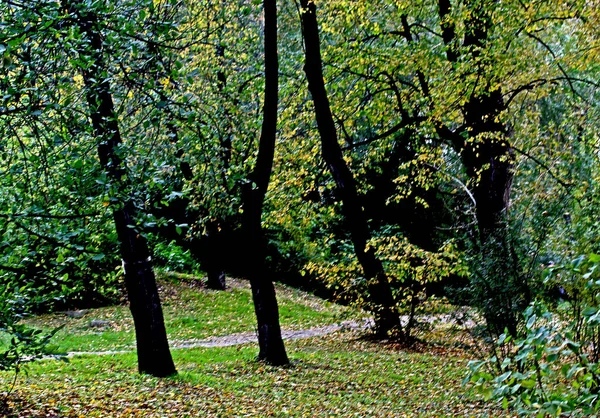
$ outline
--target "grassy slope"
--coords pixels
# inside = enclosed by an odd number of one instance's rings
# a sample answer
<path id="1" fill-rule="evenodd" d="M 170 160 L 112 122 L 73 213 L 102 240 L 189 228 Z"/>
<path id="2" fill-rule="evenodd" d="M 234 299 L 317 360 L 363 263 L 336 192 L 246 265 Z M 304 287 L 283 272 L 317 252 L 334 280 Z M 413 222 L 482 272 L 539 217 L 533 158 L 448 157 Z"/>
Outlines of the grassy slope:
<path id="1" fill-rule="evenodd" d="M 190 280 L 179 282 L 162 280 L 161 289 L 166 326 L 170 340 L 174 342 L 225 335 L 242 332 L 253 332 L 255 328 L 255 320 L 250 290 L 244 281 L 228 280 L 231 287 L 227 292 L 208 291 L 199 287 L 197 282 Z M 61 313 L 41 316 L 27 321 L 30 325 L 46 329 L 63 325 L 63 329 L 59 332 L 54 340 L 54 348 L 57 352 L 72 351 L 91 351 L 133 349 L 135 345 L 132 320 L 127 305 L 92 310 L 80 318 L 70 318 Z M 289 329 L 300 329 L 336 322 L 346 309 L 287 287 L 277 286 L 282 327 Z M 94 327 L 90 325 L 94 321 L 110 321 L 106 326 Z"/>
<path id="2" fill-rule="evenodd" d="M 289 368 L 277 369 L 255 362 L 256 347 L 250 345 L 221 348 L 180 349 L 172 351 L 180 374 L 176 377 L 162 380 L 137 374 L 135 354 L 75 357 L 68 362 L 46 361 L 31 365 L 27 376 L 22 374 L 10 399 L 13 416 L 116 417 L 283 416 L 308 417 L 333 416 L 348 417 L 385 416 L 396 417 L 409 416 L 503 416 L 502 411 L 490 410 L 469 391 L 460 385 L 467 363 L 460 352 L 450 352 L 443 348 L 427 349 L 422 353 L 405 351 L 392 346 L 384 346 L 358 339 L 356 334 L 340 333 L 322 337 L 288 342 L 287 347 L 294 364 Z M 167 317 L 170 335 L 185 339 L 254 329 L 248 289 L 236 288 L 226 293 L 205 292 L 186 285 L 170 285 L 165 288 Z M 81 349 L 83 343 L 96 349 L 115 348 L 130 331 L 123 308 L 113 308 L 91 312 L 81 319 L 68 319 L 69 325 L 57 345 L 70 350 Z M 343 309 L 322 302 L 296 291 L 279 288 L 284 326 L 299 328 L 333 322 Z M 117 344 L 102 333 L 91 334 L 86 324 L 93 318 L 115 320 L 121 329 L 111 331 L 120 336 Z M 34 320 L 40 325 L 64 321 L 64 317 L 48 316 Z M 0 390 L 8 388 L 11 376 L 0 372 Z"/>

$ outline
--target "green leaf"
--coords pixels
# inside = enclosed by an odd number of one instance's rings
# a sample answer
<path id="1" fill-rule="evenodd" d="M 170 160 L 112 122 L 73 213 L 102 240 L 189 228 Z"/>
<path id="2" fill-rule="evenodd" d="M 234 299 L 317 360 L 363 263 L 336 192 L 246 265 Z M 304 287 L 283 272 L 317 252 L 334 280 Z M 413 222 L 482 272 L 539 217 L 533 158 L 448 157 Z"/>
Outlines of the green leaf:
<path id="1" fill-rule="evenodd" d="M 537 318 L 538 317 L 534 314 L 530 316 L 527 322 L 526 327 L 527 329 L 531 329 L 534 325 Z"/>
<path id="2" fill-rule="evenodd" d="M 501 383 L 503 382 L 510 377 L 512 373 L 511 371 L 508 371 L 504 373 L 496 378 L 495 380 L 497 383 Z"/>
<path id="3" fill-rule="evenodd" d="M 588 258 L 591 263 L 600 263 L 600 255 L 592 253 L 593 254 L 590 254 Z"/>
<path id="4" fill-rule="evenodd" d="M 520 382 L 521 386 L 527 389 L 532 389 L 536 386 L 536 382 L 532 379 L 528 379 Z"/>

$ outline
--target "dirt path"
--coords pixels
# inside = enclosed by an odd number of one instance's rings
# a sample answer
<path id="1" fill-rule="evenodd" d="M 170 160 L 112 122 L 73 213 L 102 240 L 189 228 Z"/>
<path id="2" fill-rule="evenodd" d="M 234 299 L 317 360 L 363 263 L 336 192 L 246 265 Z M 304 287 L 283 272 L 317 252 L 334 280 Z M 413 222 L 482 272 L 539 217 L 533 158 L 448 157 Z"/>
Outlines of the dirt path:
<path id="1" fill-rule="evenodd" d="M 180 340 L 174 340 L 170 341 L 170 346 L 171 350 L 186 349 L 204 347 L 225 347 L 246 344 L 257 343 L 257 337 L 255 333 L 249 332 L 245 332 L 202 339 Z M 301 330 L 282 330 L 282 336 L 284 340 L 289 340 L 302 339 L 321 336 L 337 332 L 341 332 L 355 330 L 365 330 L 373 326 L 373 322 L 370 318 L 361 322 L 353 321 L 344 321 L 336 324 L 328 325 Z M 474 323 L 471 319 L 465 322 L 458 322 L 450 315 L 435 315 L 417 318 L 420 322 L 439 323 L 452 323 L 456 325 L 470 327 L 474 327 Z M 131 349 L 110 351 L 81 351 L 69 352 L 65 355 L 55 356 L 50 356 L 50 358 L 63 357 L 69 358 L 82 355 L 110 355 L 130 353 L 136 352 L 133 346 Z M 408 317 L 402 317 L 403 326 L 408 321 Z"/>
<path id="2" fill-rule="evenodd" d="M 202 339 L 196 339 L 183 341 L 175 340 L 170 342 L 171 350 L 196 348 L 201 347 L 223 347 L 253 343 L 257 343 L 257 338 L 256 333 L 246 332 Z M 350 321 L 346 321 L 336 324 L 329 325 L 301 330 L 282 330 L 282 337 L 286 340 L 302 339 L 325 335 L 340 331 L 359 330 L 367 329 L 371 324 L 370 319 L 362 322 Z M 82 355 L 110 355 L 130 353 L 136 352 L 133 348 L 129 350 L 103 351 L 85 351 L 69 352 L 65 355 L 60 356 L 69 358 Z M 50 356 L 50 358 L 56 358 L 57 356 Z"/>

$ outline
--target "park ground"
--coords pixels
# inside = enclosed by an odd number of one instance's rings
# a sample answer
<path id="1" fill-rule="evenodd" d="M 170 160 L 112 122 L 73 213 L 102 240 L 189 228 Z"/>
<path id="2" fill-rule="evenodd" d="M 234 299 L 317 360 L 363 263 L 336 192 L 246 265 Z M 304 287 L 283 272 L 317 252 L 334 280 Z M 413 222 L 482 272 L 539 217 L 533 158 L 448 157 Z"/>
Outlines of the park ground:
<path id="1" fill-rule="evenodd" d="M 47 359 L 28 365 L 13 384 L 14 374 L 0 373 L 1 388 L 6 394 L 4 415 L 10 417 L 241 417 L 249 416 L 335 417 L 471 417 L 508 416 L 507 412 L 485 401 L 468 387 L 462 385 L 468 362 L 475 354 L 475 345 L 467 329 L 447 321 L 435 322 L 419 333 L 419 342 L 409 349 L 390 342 L 374 342 L 365 329 L 335 324 L 364 324 L 365 318 L 351 309 L 328 302 L 294 289 L 278 285 L 282 328 L 297 338 L 286 340 L 286 346 L 293 365 L 283 368 L 271 367 L 256 361 L 257 346 L 247 338 L 254 332 L 254 319 L 250 291 L 243 281 L 229 280 L 230 289 L 224 292 L 207 291 L 194 277 L 164 276 L 160 280 L 167 328 L 178 373 L 175 377 L 160 379 L 137 374 L 132 321 L 126 306 L 58 313 L 30 318 L 28 323 L 44 329 L 63 326 L 54 338 L 52 350 L 58 353 L 72 353 L 65 359 Z"/>

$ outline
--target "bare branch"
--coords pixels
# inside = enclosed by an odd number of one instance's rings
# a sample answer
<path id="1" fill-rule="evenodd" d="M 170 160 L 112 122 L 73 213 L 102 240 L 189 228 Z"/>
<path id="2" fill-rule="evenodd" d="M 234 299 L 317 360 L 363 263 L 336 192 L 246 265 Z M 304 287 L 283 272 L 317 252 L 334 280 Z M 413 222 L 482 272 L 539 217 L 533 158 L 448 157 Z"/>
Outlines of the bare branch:
<path id="1" fill-rule="evenodd" d="M 515 151 L 533 161 L 544 169 L 545 169 L 548 174 L 563 187 L 569 192 L 573 184 L 564 181 L 559 178 L 552 172 L 550 167 L 537 158 L 522 150 L 516 147 L 512 146 L 511 148 Z"/>

